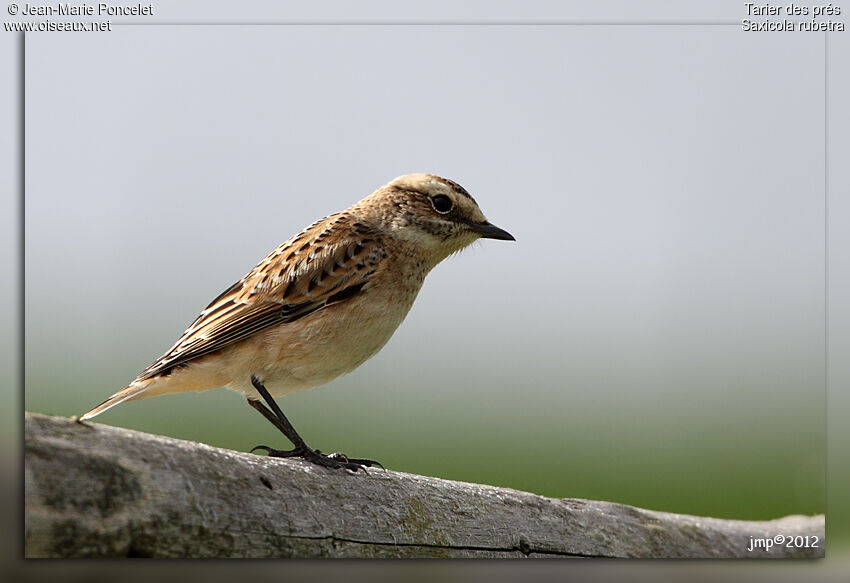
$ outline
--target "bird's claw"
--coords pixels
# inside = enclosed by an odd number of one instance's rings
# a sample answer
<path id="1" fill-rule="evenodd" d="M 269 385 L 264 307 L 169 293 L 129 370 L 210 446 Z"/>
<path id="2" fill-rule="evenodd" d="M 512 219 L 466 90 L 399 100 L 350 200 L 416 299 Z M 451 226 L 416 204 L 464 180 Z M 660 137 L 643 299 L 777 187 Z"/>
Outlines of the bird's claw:
<path id="1" fill-rule="evenodd" d="M 311 463 L 324 467 L 336 469 L 344 469 L 356 473 L 359 469 L 368 474 L 365 468 L 372 466 L 378 466 L 384 469 L 383 465 L 376 461 L 364 458 L 349 458 L 344 454 L 338 453 L 324 454 L 319 450 L 314 450 L 308 447 L 297 448 L 290 450 L 279 450 L 263 445 L 257 445 L 249 451 L 252 453 L 258 450 L 262 450 L 266 452 L 268 457 L 277 457 L 282 458 L 295 457 L 299 457 Z"/>
<path id="2" fill-rule="evenodd" d="M 381 469 L 385 469 L 383 465 L 379 462 L 366 458 L 350 458 L 344 454 L 340 453 L 333 453 L 326 456 L 328 457 L 339 460 L 356 464 L 367 467 L 377 466 L 381 468 Z"/>

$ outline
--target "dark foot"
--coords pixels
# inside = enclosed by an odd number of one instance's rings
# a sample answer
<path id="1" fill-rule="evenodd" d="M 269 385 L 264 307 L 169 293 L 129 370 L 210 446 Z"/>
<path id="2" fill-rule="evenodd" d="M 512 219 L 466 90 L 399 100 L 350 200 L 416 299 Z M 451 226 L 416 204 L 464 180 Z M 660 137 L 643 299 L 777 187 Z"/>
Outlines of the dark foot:
<path id="1" fill-rule="evenodd" d="M 266 451 L 269 457 L 279 457 L 283 458 L 292 457 L 299 457 L 311 463 L 325 467 L 337 469 L 345 469 L 355 472 L 359 470 L 365 471 L 365 467 L 377 466 L 383 469 L 384 467 L 377 461 L 364 458 L 350 458 L 343 454 L 338 453 L 324 454 L 319 450 L 314 450 L 308 447 L 298 447 L 292 450 L 277 450 L 264 445 L 260 445 L 249 450 L 252 453 L 257 450 L 262 450 Z"/>

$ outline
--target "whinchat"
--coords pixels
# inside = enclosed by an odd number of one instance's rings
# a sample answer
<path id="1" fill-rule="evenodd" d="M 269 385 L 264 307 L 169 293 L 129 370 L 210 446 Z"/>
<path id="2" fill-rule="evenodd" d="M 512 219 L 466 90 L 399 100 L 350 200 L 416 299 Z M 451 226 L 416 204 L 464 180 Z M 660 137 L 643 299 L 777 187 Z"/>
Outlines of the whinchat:
<path id="1" fill-rule="evenodd" d="M 471 195 L 458 183 L 430 174 L 411 174 L 398 177 L 345 210 L 315 222 L 274 250 L 245 276 L 214 299 L 167 352 L 120 391 L 78 418 L 83 421 L 125 401 L 178 392 L 207 390 L 223 386 L 244 393 L 250 405 L 270 421 L 294 444 L 293 450 L 278 450 L 265 446 L 254 447 L 274 457 L 300 457 L 321 466 L 354 470 L 377 463 L 372 460 L 335 454 L 326 455 L 307 446 L 272 398 L 318 386 L 358 367 L 383 347 L 410 310 L 428 272 L 445 258 L 481 238 L 516 240 L 508 232 L 489 223 Z"/>

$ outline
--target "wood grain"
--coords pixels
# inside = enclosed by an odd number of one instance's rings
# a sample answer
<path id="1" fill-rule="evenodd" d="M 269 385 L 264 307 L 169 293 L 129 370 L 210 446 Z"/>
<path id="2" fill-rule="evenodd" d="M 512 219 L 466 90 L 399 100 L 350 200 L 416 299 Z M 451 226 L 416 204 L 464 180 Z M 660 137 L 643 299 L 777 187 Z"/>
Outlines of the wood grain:
<path id="1" fill-rule="evenodd" d="M 83 425 L 68 419 L 27 413 L 25 424 L 25 556 L 32 557 L 649 557 L 824 557 L 824 516 L 793 516 L 761 522 L 727 520 L 651 511 L 614 503 L 575 499 L 552 499 L 521 491 L 375 469 L 355 474 L 313 466 L 298 460 L 273 459 L 99 424 Z M 777 536 L 819 536 L 819 547 L 799 548 L 780 545 L 748 552 L 751 539 Z"/>

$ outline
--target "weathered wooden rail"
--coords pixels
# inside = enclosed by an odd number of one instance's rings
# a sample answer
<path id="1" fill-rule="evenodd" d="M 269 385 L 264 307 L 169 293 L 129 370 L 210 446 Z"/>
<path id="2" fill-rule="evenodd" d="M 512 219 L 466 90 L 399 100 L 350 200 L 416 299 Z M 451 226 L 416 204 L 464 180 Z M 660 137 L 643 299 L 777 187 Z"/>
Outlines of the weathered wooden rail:
<path id="1" fill-rule="evenodd" d="M 642 557 L 818 557 L 824 556 L 824 516 L 792 516 L 764 522 L 735 521 L 650 511 L 614 503 L 572 499 L 553 499 L 508 489 L 374 469 L 356 474 L 321 468 L 296 460 L 273 459 L 97 424 L 85 426 L 68 419 L 27 413 L 25 424 L 25 554 L 30 557 Z M 752 539 L 772 539 L 775 535 L 819 537 L 819 547 L 776 546 L 749 551 Z"/>

